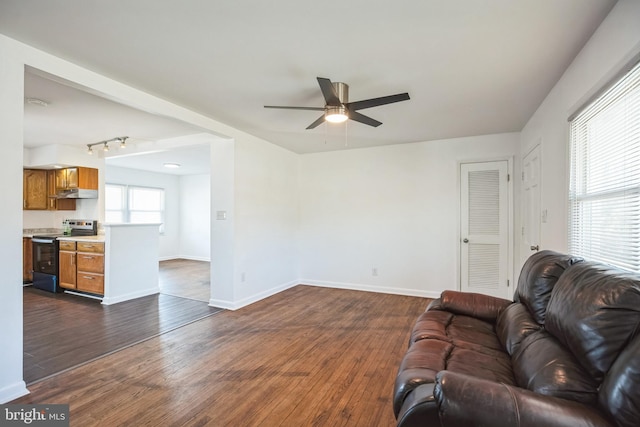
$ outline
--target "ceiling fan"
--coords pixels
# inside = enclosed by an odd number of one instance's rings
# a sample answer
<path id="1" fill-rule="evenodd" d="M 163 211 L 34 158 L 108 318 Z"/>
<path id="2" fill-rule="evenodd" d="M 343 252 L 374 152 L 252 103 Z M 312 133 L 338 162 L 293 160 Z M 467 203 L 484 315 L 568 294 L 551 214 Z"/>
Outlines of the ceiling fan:
<path id="1" fill-rule="evenodd" d="M 353 102 L 349 102 L 348 97 L 348 92 L 349 86 L 341 82 L 332 82 L 327 78 L 316 77 L 326 103 L 324 107 L 271 106 L 263 106 L 267 108 L 307 110 L 325 111 L 323 115 L 305 129 L 312 129 L 318 126 L 325 121 L 336 123 L 340 123 L 350 119 L 371 126 L 376 127 L 382 124 L 381 122 L 362 114 L 356 111 L 364 109 L 388 104 L 403 101 L 410 99 L 408 93 L 404 93 L 369 99 Z"/>

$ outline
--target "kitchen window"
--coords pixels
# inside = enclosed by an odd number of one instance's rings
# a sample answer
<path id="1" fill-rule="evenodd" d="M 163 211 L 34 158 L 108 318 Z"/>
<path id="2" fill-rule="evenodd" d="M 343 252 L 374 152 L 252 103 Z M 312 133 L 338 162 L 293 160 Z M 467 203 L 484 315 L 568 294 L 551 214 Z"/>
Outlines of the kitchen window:
<path id="1" fill-rule="evenodd" d="M 158 188 L 136 186 L 116 184 L 105 184 L 105 222 L 110 223 L 163 223 L 160 227 L 160 232 L 164 233 L 164 189 Z"/>
<path id="2" fill-rule="evenodd" d="M 569 248 L 571 253 L 589 259 L 603 262 L 640 273 L 640 63 L 634 66 L 627 74 L 570 121 L 571 133 L 571 152 Z"/>

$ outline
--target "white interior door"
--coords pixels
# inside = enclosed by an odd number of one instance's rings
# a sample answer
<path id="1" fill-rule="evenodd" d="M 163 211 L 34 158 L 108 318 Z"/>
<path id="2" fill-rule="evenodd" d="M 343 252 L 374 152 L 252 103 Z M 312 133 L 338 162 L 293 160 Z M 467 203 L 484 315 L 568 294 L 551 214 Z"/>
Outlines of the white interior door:
<path id="1" fill-rule="evenodd" d="M 523 159 L 522 185 L 523 193 L 523 208 L 521 236 L 520 256 L 521 266 L 531 254 L 540 249 L 540 230 L 542 218 L 540 195 L 540 172 L 541 168 L 540 145 L 536 145 Z"/>
<path id="2" fill-rule="evenodd" d="M 460 287 L 461 291 L 481 293 L 510 299 L 508 258 L 509 247 L 508 162 L 504 161 L 468 163 L 461 164 L 461 173 L 460 276 L 461 282 Z"/>

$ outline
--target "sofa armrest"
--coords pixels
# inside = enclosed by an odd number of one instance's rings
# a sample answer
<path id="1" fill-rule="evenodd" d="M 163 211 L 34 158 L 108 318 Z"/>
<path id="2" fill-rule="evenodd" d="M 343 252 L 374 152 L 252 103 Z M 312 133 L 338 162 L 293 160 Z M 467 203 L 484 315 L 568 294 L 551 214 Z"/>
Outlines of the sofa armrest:
<path id="1" fill-rule="evenodd" d="M 593 427 L 597 426 L 610 427 L 615 425 L 594 407 L 573 401 L 542 395 L 531 391 L 462 374 L 448 371 L 440 371 L 436 377 L 436 384 L 434 388 L 434 397 L 439 410 L 439 415 L 442 426 L 472 426 L 477 425 L 535 427 L 541 426 L 556 427 Z"/>
<path id="2" fill-rule="evenodd" d="M 406 397 L 401 408 L 396 416 L 397 420 L 397 427 L 413 427 L 436 426 L 440 426 L 438 411 L 433 393 L 435 383 L 427 383 L 420 385 L 411 391 Z"/>
<path id="3" fill-rule="evenodd" d="M 434 310 L 442 310 L 442 307 L 440 298 L 439 298 L 431 301 L 428 305 L 425 311 Z"/>
<path id="4" fill-rule="evenodd" d="M 440 300 L 440 309 L 446 310 L 458 314 L 470 316 L 484 320 L 495 322 L 500 312 L 514 302 L 509 300 L 482 294 L 447 290 L 442 292 Z"/>

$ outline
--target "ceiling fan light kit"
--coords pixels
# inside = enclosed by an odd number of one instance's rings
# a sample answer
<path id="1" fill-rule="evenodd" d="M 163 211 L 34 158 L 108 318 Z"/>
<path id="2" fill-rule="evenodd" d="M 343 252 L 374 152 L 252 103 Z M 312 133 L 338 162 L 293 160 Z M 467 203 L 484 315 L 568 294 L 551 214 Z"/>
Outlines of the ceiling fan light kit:
<path id="1" fill-rule="evenodd" d="M 347 110 L 343 107 L 327 107 L 325 114 L 325 120 L 332 123 L 340 123 L 345 122 L 348 118 Z"/>
<path id="2" fill-rule="evenodd" d="M 353 102 L 349 102 L 348 96 L 349 86 L 341 82 L 331 82 L 329 78 L 316 77 L 325 101 L 325 107 L 319 107 L 273 106 L 263 106 L 267 108 L 309 110 L 315 110 L 324 111 L 323 115 L 305 129 L 312 129 L 327 121 L 333 123 L 342 123 L 349 119 L 374 127 L 381 125 L 382 123 L 372 118 L 357 112 L 359 110 L 388 104 L 403 101 L 410 99 L 408 93 L 404 93 L 382 97 Z"/>

